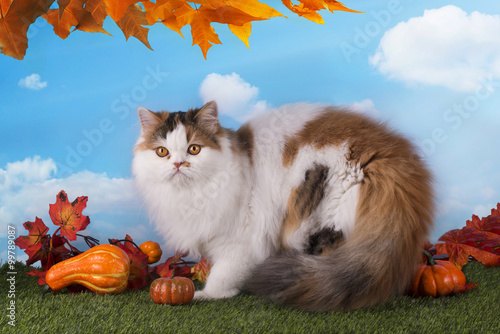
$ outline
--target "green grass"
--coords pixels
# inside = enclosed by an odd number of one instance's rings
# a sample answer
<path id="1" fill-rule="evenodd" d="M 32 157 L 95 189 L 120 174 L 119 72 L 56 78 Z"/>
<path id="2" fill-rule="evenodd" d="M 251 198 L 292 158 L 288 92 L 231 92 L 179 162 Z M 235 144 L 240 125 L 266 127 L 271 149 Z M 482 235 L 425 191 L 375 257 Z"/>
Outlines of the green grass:
<path id="1" fill-rule="evenodd" d="M 182 306 L 157 305 L 152 302 L 147 288 L 137 291 L 127 291 L 121 295 L 103 296 L 92 293 L 73 294 L 59 293 L 48 293 L 41 297 L 42 287 L 37 285 L 37 279 L 25 274 L 26 267 L 17 262 L 15 306 L 16 310 L 15 328 L 8 325 L 7 308 L 9 284 L 6 280 L 8 269 L 6 265 L 1 266 L 1 284 L 2 314 L 0 328 L 1 333 L 177 333 L 493 333 L 500 334 L 500 267 L 487 268 L 476 262 L 468 264 L 464 269 L 468 281 L 479 283 L 478 288 L 458 295 L 438 298 L 421 298 L 403 297 L 376 308 L 349 312 L 311 313 L 285 308 L 249 295 L 243 295 L 226 300 L 203 302 L 195 302 Z"/>

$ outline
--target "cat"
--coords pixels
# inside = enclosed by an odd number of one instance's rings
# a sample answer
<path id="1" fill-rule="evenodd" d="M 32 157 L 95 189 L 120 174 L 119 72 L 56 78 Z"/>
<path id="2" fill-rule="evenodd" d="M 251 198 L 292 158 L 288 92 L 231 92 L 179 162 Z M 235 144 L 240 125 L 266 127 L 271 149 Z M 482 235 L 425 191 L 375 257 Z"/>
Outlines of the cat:
<path id="1" fill-rule="evenodd" d="M 132 171 L 138 191 L 142 196 L 158 232 L 169 246 L 196 256 L 207 256 L 213 266 L 204 288 L 194 294 L 196 299 L 215 299 L 232 297 L 243 291 L 256 294 L 287 306 L 312 311 L 332 311 L 371 307 L 405 292 L 421 256 L 421 249 L 433 224 L 435 210 L 432 175 L 411 143 L 384 124 L 345 109 L 315 104 L 286 105 L 249 120 L 236 131 L 223 128 L 219 122 L 216 102 L 209 102 L 202 107 L 184 112 L 153 112 L 141 107 L 137 110 L 142 129 L 134 149 Z"/>

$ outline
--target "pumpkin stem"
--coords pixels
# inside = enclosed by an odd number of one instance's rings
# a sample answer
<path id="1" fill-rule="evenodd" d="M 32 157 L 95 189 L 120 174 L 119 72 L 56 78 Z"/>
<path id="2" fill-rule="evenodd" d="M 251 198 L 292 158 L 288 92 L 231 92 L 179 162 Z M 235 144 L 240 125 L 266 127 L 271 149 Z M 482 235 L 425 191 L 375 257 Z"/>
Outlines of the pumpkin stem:
<path id="1" fill-rule="evenodd" d="M 172 274 L 171 279 L 173 279 L 175 275 L 175 268 L 172 269 Z"/>
<path id="2" fill-rule="evenodd" d="M 422 253 L 426 256 L 427 260 L 427 265 L 431 265 L 432 266 L 437 264 L 437 263 L 433 258 L 431 254 L 426 250 L 422 250 Z"/>

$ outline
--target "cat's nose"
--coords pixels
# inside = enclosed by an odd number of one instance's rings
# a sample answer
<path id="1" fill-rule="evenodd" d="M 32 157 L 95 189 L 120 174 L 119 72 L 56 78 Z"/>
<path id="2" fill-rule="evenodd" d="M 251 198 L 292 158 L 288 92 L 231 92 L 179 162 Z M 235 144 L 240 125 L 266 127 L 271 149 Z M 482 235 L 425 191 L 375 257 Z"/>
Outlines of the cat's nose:
<path id="1" fill-rule="evenodd" d="M 176 168 L 179 169 L 180 169 L 180 168 L 184 162 L 175 162 L 173 163 Z"/>

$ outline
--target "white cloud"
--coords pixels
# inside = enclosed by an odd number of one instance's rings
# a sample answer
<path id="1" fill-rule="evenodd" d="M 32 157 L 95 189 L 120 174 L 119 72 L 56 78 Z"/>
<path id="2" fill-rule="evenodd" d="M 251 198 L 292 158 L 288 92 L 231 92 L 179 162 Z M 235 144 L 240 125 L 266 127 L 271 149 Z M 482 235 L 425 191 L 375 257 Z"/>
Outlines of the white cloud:
<path id="1" fill-rule="evenodd" d="M 370 63 L 383 74 L 391 78 L 409 83 L 420 83 L 438 86 L 443 86 L 453 90 L 468 92 L 474 91 L 481 83 L 489 78 L 500 78 L 500 16 L 484 14 L 476 11 L 469 14 L 455 6 L 449 5 L 438 9 L 426 10 L 423 15 L 398 24 L 393 28 L 387 31 L 382 38 L 377 51 L 370 59 Z"/>
<path id="2" fill-rule="evenodd" d="M 376 108 L 374 102 L 370 99 L 365 99 L 363 100 L 358 102 L 354 102 L 350 107 L 353 111 L 370 116 L 370 117 L 378 119 L 381 115 L 379 111 Z"/>
<path id="3" fill-rule="evenodd" d="M 124 229 L 126 225 L 135 227 L 143 223 L 147 225 L 148 220 L 142 217 L 140 201 L 136 197 L 132 179 L 110 178 L 105 174 L 99 174 L 86 171 L 73 174 L 63 179 L 54 177 L 56 166 L 52 158 L 46 159 L 35 157 L 7 164 L 5 169 L 0 169 L 0 237 L 5 237 L 7 233 L 7 225 L 18 226 L 17 236 L 25 233 L 22 224 L 27 221 L 34 221 L 36 216 L 40 217 L 52 231 L 53 226 L 48 214 L 49 204 L 55 203 L 56 197 L 60 190 L 65 190 L 70 201 L 80 196 L 88 196 L 87 208 L 83 212 L 93 222 L 93 214 L 99 220 L 105 221 L 111 219 L 111 223 L 107 226 L 98 226 L 94 223 L 88 226 L 110 237 L 124 237 Z"/>
<path id="4" fill-rule="evenodd" d="M 41 81 L 41 78 L 39 74 L 34 73 L 32 74 L 19 80 L 18 85 L 21 87 L 30 89 L 35 90 L 39 90 L 46 87 L 47 86 L 47 82 L 45 81 Z"/>
<path id="5" fill-rule="evenodd" d="M 243 80 L 238 74 L 234 73 L 230 75 L 224 75 L 213 73 L 208 75 L 201 84 L 200 89 L 200 95 L 205 103 L 213 100 L 217 103 L 220 113 L 230 116 L 239 121 L 244 121 L 252 116 L 262 112 L 267 109 L 267 103 L 264 101 L 258 101 L 257 98 L 259 93 L 259 89 Z"/>

